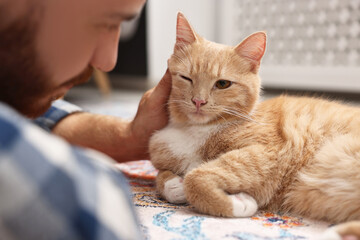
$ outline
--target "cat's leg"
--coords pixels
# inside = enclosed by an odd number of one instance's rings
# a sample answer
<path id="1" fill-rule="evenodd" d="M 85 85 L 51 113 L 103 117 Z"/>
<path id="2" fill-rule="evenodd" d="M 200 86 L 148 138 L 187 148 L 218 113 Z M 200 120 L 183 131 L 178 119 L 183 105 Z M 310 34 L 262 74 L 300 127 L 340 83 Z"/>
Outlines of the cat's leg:
<path id="1" fill-rule="evenodd" d="M 339 136 L 328 141 L 321 147 L 310 164 L 301 170 L 285 198 L 284 206 L 288 211 L 315 219 L 322 219 L 334 223 L 356 220 L 360 220 L 360 137 L 348 133 L 347 135 Z"/>
<path id="2" fill-rule="evenodd" d="M 170 171 L 166 170 L 160 170 L 158 175 L 156 179 L 156 183 L 157 191 L 159 192 L 161 196 L 171 203 L 185 203 L 186 201 L 183 184 L 183 178 L 177 175 Z"/>
<path id="3" fill-rule="evenodd" d="M 263 146 L 256 145 L 237 150 L 231 151 L 210 162 L 204 164 L 186 174 L 184 182 L 186 199 L 202 213 L 218 216 L 231 217 L 247 217 L 253 215 L 257 210 L 259 205 L 263 205 L 271 199 L 277 184 L 277 179 L 272 173 L 276 165 L 274 155 L 265 150 Z"/>
<path id="4" fill-rule="evenodd" d="M 323 240 L 360 240 L 360 221 L 351 221 L 353 222 L 349 222 L 337 225 L 333 227 L 328 229 L 321 237 L 320 239 Z"/>

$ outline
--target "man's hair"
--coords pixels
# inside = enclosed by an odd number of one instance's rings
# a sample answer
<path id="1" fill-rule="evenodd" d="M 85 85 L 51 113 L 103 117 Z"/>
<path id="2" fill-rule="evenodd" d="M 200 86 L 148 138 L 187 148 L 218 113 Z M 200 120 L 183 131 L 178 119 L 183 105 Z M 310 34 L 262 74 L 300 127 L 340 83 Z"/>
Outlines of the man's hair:
<path id="1" fill-rule="evenodd" d="M 38 111 L 43 111 L 43 109 L 36 110 L 36 96 L 44 92 L 47 87 L 45 76 L 47 75 L 37 56 L 35 43 L 35 39 L 42 13 L 42 5 L 31 1 L 26 1 L 26 11 L 17 18 L 9 22 L 6 9 L 13 6 L 9 3 L 0 6 L 0 23 L 7 23 L 0 26 L 0 101 L 7 103 L 22 113 L 29 116 L 38 115 Z"/>
<path id="2" fill-rule="evenodd" d="M 60 96 L 54 96 L 56 90 L 67 84 L 77 85 L 86 82 L 92 74 L 93 68 L 89 65 L 83 71 L 73 78 L 63 82 L 60 86 L 51 81 L 51 75 L 47 72 L 46 65 L 38 55 L 36 45 L 36 38 L 44 9 L 43 0 L 27 0 L 26 12 L 16 19 L 4 24 L 0 28 L 0 102 L 5 102 L 23 114 L 29 117 L 35 117 L 40 115 L 46 111 L 51 105 L 52 100 Z M 12 7 L 8 3 L 7 6 L 0 6 L 0 23 L 5 22 L 6 18 L 6 7 Z"/>

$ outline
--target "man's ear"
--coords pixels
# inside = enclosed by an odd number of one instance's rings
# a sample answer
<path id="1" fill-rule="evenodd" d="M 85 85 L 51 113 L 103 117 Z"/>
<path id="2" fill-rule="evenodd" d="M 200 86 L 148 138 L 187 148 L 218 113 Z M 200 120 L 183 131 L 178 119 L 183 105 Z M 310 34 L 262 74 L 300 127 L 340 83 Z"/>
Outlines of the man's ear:
<path id="1" fill-rule="evenodd" d="M 185 17 L 181 12 L 178 12 L 177 18 L 176 35 L 176 42 L 175 46 L 176 46 L 180 47 L 186 45 L 191 44 L 197 40 L 197 36 L 195 32 L 191 26 L 188 21 Z"/>

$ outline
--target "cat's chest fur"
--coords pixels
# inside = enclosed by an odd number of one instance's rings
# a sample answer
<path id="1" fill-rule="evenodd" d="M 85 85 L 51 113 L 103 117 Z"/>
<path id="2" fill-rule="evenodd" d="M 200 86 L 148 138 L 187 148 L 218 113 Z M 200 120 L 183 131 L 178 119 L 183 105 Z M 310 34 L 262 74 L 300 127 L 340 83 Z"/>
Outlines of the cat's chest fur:
<path id="1" fill-rule="evenodd" d="M 176 127 L 170 124 L 169 126 L 158 132 L 152 137 L 151 141 L 156 144 L 162 145 L 162 149 L 166 149 L 168 151 L 169 157 L 176 159 L 177 161 L 173 163 L 173 170 L 179 174 L 184 174 L 194 168 L 200 165 L 204 160 L 201 154 L 201 151 L 205 144 L 211 136 L 218 132 L 220 127 L 218 125 L 202 126 Z M 157 161 L 156 157 L 152 161 Z"/>

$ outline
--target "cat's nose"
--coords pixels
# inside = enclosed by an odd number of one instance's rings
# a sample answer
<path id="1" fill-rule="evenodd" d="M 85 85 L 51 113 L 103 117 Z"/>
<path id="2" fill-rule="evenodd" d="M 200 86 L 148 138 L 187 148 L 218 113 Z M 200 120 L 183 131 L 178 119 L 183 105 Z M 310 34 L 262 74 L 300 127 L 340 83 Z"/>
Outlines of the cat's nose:
<path id="1" fill-rule="evenodd" d="M 207 101 L 205 100 L 200 99 L 192 98 L 192 101 L 194 104 L 194 106 L 195 104 L 198 110 L 199 108 L 207 103 Z"/>

